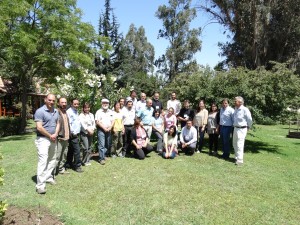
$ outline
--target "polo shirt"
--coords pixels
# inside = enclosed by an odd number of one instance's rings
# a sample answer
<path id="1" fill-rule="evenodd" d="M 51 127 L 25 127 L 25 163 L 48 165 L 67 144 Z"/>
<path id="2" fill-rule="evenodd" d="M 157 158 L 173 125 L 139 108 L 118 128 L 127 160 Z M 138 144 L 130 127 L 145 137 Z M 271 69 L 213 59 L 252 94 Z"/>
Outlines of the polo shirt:
<path id="1" fill-rule="evenodd" d="M 108 109 L 107 109 L 106 113 L 102 108 L 98 110 L 95 115 L 95 119 L 96 121 L 100 121 L 101 122 L 103 126 L 107 128 L 111 126 L 114 119 L 114 115 L 112 110 Z"/>
<path id="2" fill-rule="evenodd" d="M 34 120 L 36 122 L 42 122 L 42 125 L 43 127 L 48 133 L 53 134 L 55 133 L 57 123 L 59 118 L 59 114 L 57 110 L 55 108 L 52 113 L 47 107 L 48 106 L 44 105 L 35 111 Z M 43 136 L 45 135 L 41 134 L 37 129 L 37 136 Z"/>
<path id="3" fill-rule="evenodd" d="M 146 106 L 145 108 L 141 110 L 137 113 L 137 118 L 138 116 L 141 120 L 144 126 L 145 125 L 152 125 L 152 119 L 153 111 L 154 111 L 152 107 L 148 107 Z"/>

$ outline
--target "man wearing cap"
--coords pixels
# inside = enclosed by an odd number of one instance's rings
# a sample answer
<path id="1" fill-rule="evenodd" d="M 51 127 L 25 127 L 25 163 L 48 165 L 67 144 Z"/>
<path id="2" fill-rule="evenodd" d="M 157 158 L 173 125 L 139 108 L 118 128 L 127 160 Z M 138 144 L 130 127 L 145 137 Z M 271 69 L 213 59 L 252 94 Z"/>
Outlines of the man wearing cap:
<path id="1" fill-rule="evenodd" d="M 75 98 L 71 100 L 71 106 L 67 111 L 68 118 L 70 126 L 70 136 L 67 157 L 66 167 L 72 167 L 75 171 L 80 173 L 83 172 L 81 165 L 80 148 L 79 141 L 79 137 L 81 129 L 81 125 L 78 111 L 79 105 L 79 100 Z"/>
<path id="2" fill-rule="evenodd" d="M 146 107 L 141 110 L 138 112 L 137 113 L 137 117 L 139 117 L 141 119 L 142 125 L 146 131 L 148 135 L 149 139 L 150 139 L 152 132 L 152 116 L 154 111 L 152 107 L 152 101 L 149 97 L 146 101 Z"/>
<path id="3" fill-rule="evenodd" d="M 57 142 L 57 136 L 60 128 L 59 121 L 59 115 L 58 110 L 54 109 L 55 97 L 53 94 L 48 94 L 45 99 L 45 104 L 36 111 L 34 116 L 36 124 L 37 136 L 35 142 L 37 148 L 38 158 L 37 175 L 37 179 L 36 190 L 38 194 L 46 194 L 46 182 L 51 184 L 55 184 L 54 178 L 52 173 L 55 167 L 55 162 Z"/>
<path id="4" fill-rule="evenodd" d="M 247 134 L 247 130 L 251 127 L 252 123 L 252 117 L 250 112 L 248 108 L 243 105 L 244 101 L 242 97 L 238 96 L 236 97 L 235 98 L 235 108 L 233 118 L 233 124 L 234 128 L 233 137 L 233 144 L 235 153 L 236 165 L 242 165 L 243 163 L 244 147 L 245 139 Z"/>
<path id="5" fill-rule="evenodd" d="M 126 98 L 125 106 L 122 110 L 123 118 L 123 123 L 125 128 L 124 139 L 124 153 L 130 154 L 130 148 L 132 140 L 131 139 L 131 130 L 134 124 L 134 120 L 136 115 L 135 109 L 133 107 L 133 102 L 130 96 Z"/>
<path id="6" fill-rule="evenodd" d="M 113 116 L 113 111 L 109 109 L 109 100 L 107 99 L 102 99 L 101 104 L 102 102 L 102 108 L 97 111 L 95 115 L 95 119 L 97 127 L 98 144 L 99 156 L 99 163 L 102 165 L 106 164 L 105 163 L 105 156 L 107 152 L 109 153 L 111 146 L 111 131 L 114 117 Z"/>

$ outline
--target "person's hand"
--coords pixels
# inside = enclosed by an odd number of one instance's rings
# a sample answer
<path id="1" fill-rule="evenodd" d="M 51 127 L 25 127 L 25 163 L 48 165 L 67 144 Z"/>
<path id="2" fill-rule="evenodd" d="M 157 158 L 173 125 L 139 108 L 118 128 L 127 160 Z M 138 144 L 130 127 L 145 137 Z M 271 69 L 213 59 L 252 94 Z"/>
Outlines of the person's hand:
<path id="1" fill-rule="evenodd" d="M 56 140 L 57 134 L 53 134 L 51 135 L 50 136 L 50 140 L 53 142 L 57 141 Z"/>
<path id="2" fill-rule="evenodd" d="M 201 131 L 204 132 L 205 128 L 206 127 L 202 127 Z"/>

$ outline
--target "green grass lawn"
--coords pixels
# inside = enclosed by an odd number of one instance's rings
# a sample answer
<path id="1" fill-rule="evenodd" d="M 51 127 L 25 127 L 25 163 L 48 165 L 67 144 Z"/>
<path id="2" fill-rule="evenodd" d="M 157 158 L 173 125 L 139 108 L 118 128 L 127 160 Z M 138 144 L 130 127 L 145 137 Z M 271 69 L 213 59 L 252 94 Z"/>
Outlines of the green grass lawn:
<path id="1" fill-rule="evenodd" d="M 47 195 L 38 195 L 35 191 L 35 180 L 37 161 L 37 155 L 34 143 L 35 135 L 12 136 L 0 139 L 0 151 L 5 155 L 1 163 L 5 170 L 5 184 L 1 189 L 1 199 L 6 199 L 8 204 L 20 206 L 26 208 L 36 208 L 40 205 L 59 217 L 67 224 L 300 224 L 300 139 L 286 139 L 287 126 L 256 126 L 256 130 L 248 133 L 245 150 L 244 165 L 238 168 L 233 163 L 202 153 L 189 157 L 182 154 L 174 160 L 164 160 L 153 152 L 144 161 L 128 158 L 109 159 L 106 165 L 102 166 L 93 160 L 91 167 L 84 167 L 84 173 L 78 173 L 71 171 L 71 174 L 57 176 L 57 185 L 53 186 L 47 185 Z"/>

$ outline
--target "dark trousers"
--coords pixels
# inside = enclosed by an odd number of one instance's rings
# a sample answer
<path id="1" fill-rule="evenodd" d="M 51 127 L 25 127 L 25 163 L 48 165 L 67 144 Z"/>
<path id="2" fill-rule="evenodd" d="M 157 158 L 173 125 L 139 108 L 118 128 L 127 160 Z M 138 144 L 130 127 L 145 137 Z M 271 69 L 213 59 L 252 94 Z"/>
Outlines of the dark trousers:
<path id="1" fill-rule="evenodd" d="M 232 132 L 232 130 L 233 130 L 231 126 L 220 126 L 220 135 L 222 142 L 223 158 L 229 158 L 230 152 L 230 136 Z"/>
<path id="2" fill-rule="evenodd" d="M 211 152 L 213 149 L 216 153 L 218 149 L 218 136 L 220 135 L 216 134 L 209 134 L 209 151 Z"/>
<path id="3" fill-rule="evenodd" d="M 146 147 L 142 147 L 142 149 L 136 149 L 135 147 L 134 151 L 135 157 L 141 160 L 143 160 L 147 154 L 151 152 L 153 149 L 153 147 L 149 144 L 148 143 Z"/>
<path id="4" fill-rule="evenodd" d="M 195 127 L 197 130 L 197 138 L 198 138 L 197 142 L 198 150 L 201 151 L 202 151 L 202 150 L 204 143 L 204 139 L 205 131 L 206 130 L 202 131 L 202 127 Z"/>
<path id="5" fill-rule="evenodd" d="M 80 154 L 80 150 L 79 139 L 78 137 L 74 137 L 69 139 L 69 143 L 67 157 L 67 163 L 66 161 L 67 166 L 74 167 L 75 169 L 81 166 Z"/>
<path id="6" fill-rule="evenodd" d="M 123 126 L 125 127 L 124 142 L 124 149 L 125 153 L 128 153 L 126 154 L 130 153 L 130 149 L 132 144 L 131 143 L 132 141 L 131 136 L 131 132 L 132 126 Z"/>

